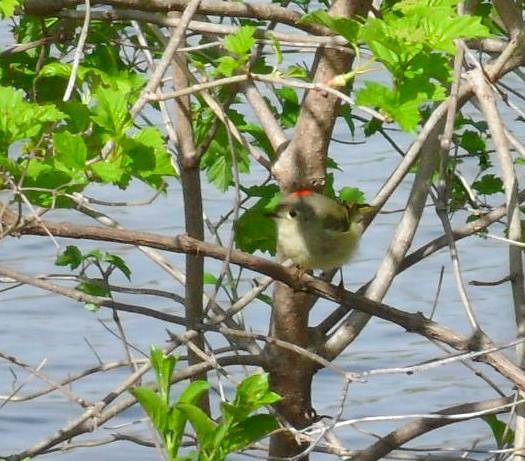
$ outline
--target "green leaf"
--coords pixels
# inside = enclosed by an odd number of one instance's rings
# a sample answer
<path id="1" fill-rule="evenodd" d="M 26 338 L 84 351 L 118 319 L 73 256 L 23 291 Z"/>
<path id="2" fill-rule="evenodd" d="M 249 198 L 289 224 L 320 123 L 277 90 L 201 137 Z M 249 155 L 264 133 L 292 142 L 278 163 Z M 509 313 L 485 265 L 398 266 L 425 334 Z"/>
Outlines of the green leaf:
<path id="1" fill-rule="evenodd" d="M 382 121 L 376 118 L 372 118 L 364 124 L 363 129 L 363 131 L 366 137 L 370 137 L 381 129 L 383 125 Z"/>
<path id="2" fill-rule="evenodd" d="M 338 34 L 342 36 L 351 43 L 355 43 L 357 40 L 361 26 L 357 21 L 348 18 L 336 16 L 331 16 L 327 11 L 319 10 L 307 14 L 301 17 L 299 23 L 315 23 L 323 25 L 329 28 Z"/>
<path id="3" fill-rule="evenodd" d="M 420 102 L 419 99 L 403 98 L 401 94 L 397 91 L 392 90 L 386 86 L 377 82 L 367 81 L 364 88 L 358 91 L 356 95 L 356 102 L 360 105 L 366 105 L 377 108 L 381 108 L 384 112 L 394 120 L 399 123 L 400 127 L 406 131 L 414 132 L 420 120 L 419 107 Z"/>
<path id="4" fill-rule="evenodd" d="M 237 70 L 243 65 L 243 62 L 230 56 L 221 56 L 216 61 L 218 64 L 216 68 L 216 74 L 221 75 L 227 77 L 234 75 Z"/>
<path id="5" fill-rule="evenodd" d="M 226 156 L 222 156 L 217 158 L 213 165 L 209 168 L 208 172 L 208 176 L 209 180 L 215 184 L 220 190 L 225 191 L 233 182 L 233 177 L 231 163 Z"/>
<path id="6" fill-rule="evenodd" d="M 184 390 L 180 396 L 176 405 L 173 406 L 170 411 L 169 424 L 169 428 L 172 434 L 172 443 L 177 446 L 180 445 L 187 419 L 187 414 L 178 407 L 179 404 L 184 405 L 191 405 L 196 404 L 203 394 L 208 390 L 210 386 L 208 382 L 201 380 L 197 380 L 190 383 Z"/>
<path id="7" fill-rule="evenodd" d="M 460 135 L 459 145 L 469 153 L 475 153 L 484 152 L 486 149 L 486 145 L 485 141 L 478 132 L 470 130 L 466 130 Z"/>
<path id="8" fill-rule="evenodd" d="M 149 127 L 139 130 L 132 138 L 124 137 L 120 139 L 123 155 L 127 156 L 126 163 L 126 171 L 132 176 L 137 178 L 158 190 L 165 186 L 164 176 L 177 176 L 178 173 L 173 164 L 171 156 L 165 147 L 165 142 L 161 134 L 157 128 L 153 127 Z"/>
<path id="9" fill-rule="evenodd" d="M 261 301 L 271 307 L 273 307 L 273 301 L 272 297 L 263 293 L 258 295 L 257 294 L 257 299 Z"/>
<path id="10" fill-rule="evenodd" d="M 161 393 L 161 397 L 166 404 L 169 405 L 169 398 L 171 383 L 171 378 L 172 378 L 174 369 L 178 360 L 178 357 L 171 355 L 167 355 L 159 348 L 152 346 L 150 352 L 150 361 L 155 371 L 158 385 Z"/>
<path id="11" fill-rule="evenodd" d="M 102 182 L 116 184 L 118 185 L 124 182 L 126 177 L 127 172 L 122 166 L 121 162 L 119 160 L 115 161 L 103 160 L 98 162 L 94 163 L 90 166 L 92 170 Z"/>
<path id="12" fill-rule="evenodd" d="M 217 426 L 217 423 L 210 419 L 208 415 L 203 410 L 197 406 L 189 403 L 177 403 L 176 408 L 184 414 L 191 424 L 195 431 L 200 444 L 205 446 L 207 441 L 213 434 Z"/>
<path id="13" fill-rule="evenodd" d="M 466 190 L 462 182 L 455 176 L 452 179 L 452 185 L 450 193 L 450 201 L 449 206 L 451 211 L 454 211 L 464 206 L 468 199 L 468 195 Z"/>
<path id="14" fill-rule="evenodd" d="M 86 260 L 92 260 L 101 263 L 103 262 L 105 257 L 105 253 L 98 249 L 93 249 L 95 250 L 92 250 L 84 256 L 85 261 Z"/>
<path id="15" fill-rule="evenodd" d="M 78 247 L 70 245 L 71 246 L 67 246 L 65 251 L 57 257 L 54 264 L 58 266 L 69 266 L 72 271 L 81 265 L 83 259 L 82 254 Z"/>
<path id="16" fill-rule="evenodd" d="M 44 161 L 37 159 L 31 159 L 24 164 L 25 169 L 25 173 L 28 178 L 36 182 L 42 176 L 54 170 L 52 166 L 48 163 Z"/>
<path id="17" fill-rule="evenodd" d="M 276 62 L 276 66 L 282 64 L 283 60 L 283 56 L 282 54 L 280 41 L 278 40 L 272 35 L 271 37 L 272 45 L 272 49 L 274 50 Z"/>
<path id="18" fill-rule="evenodd" d="M 15 11 L 16 7 L 21 5 L 21 0 L 2 0 L 0 3 L 0 17 L 5 18 L 7 18 L 13 16 Z"/>
<path id="19" fill-rule="evenodd" d="M 472 188 L 476 190 L 481 194 L 486 195 L 491 195 L 496 193 L 503 192 L 503 181 L 498 177 L 493 174 L 486 174 L 472 184 Z"/>
<path id="20" fill-rule="evenodd" d="M 232 53 L 234 53 L 240 57 L 246 56 L 249 52 L 252 47 L 255 43 L 254 35 L 256 28 L 252 26 L 242 26 L 236 33 L 228 35 L 224 38 L 224 45 L 225 49 Z"/>
<path id="21" fill-rule="evenodd" d="M 169 412 L 168 404 L 152 389 L 147 387 L 138 387 L 130 390 L 132 394 L 137 400 L 150 418 L 154 426 L 162 437 L 165 435 L 167 427 L 167 420 Z"/>
<path id="22" fill-rule="evenodd" d="M 271 218 L 267 216 L 268 211 L 264 204 L 268 201 L 263 199 L 255 204 L 253 207 L 247 210 L 241 215 L 236 223 L 235 230 L 235 246 L 239 249 L 246 252 L 253 253 L 257 250 L 265 252 L 266 251 L 273 255 L 275 254 L 277 236 L 275 224 Z"/>
<path id="23" fill-rule="evenodd" d="M 66 116 L 53 105 L 27 103 L 24 99 L 24 93 L 20 90 L 16 90 L 10 87 L 4 87 L 0 86 L 0 151 L 4 156 L 8 149 L 9 145 L 16 141 L 37 136 L 41 131 L 46 123 L 55 122 Z"/>
<path id="24" fill-rule="evenodd" d="M 451 18 L 444 19 L 444 15 L 437 15 L 433 14 L 426 17 L 428 22 L 425 25 L 430 28 L 431 37 L 429 41 L 431 47 L 447 52 L 452 55 L 456 53 L 456 48 L 454 44 L 454 39 L 467 38 L 483 38 L 491 36 L 488 28 L 481 24 L 481 18 L 467 15 Z"/>
<path id="25" fill-rule="evenodd" d="M 295 78 L 300 79 L 306 81 L 308 81 L 310 77 L 308 71 L 308 70 L 303 67 L 296 65 L 292 65 L 287 68 L 287 69 L 285 73 L 285 76 L 291 78 Z"/>
<path id="26" fill-rule="evenodd" d="M 366 203 L 365 195 L 363 191 L 358 188 L 347 187 L 343 187 L 339 192 L 339 198 L 344 202 L 360 204 Z"/>
<path id="27" fill-rule="evenodd" d="M 234 406 L 242 410 L 248 414 L 254 411 L 261 406 L 272 404 L 281 400 L 281 396 L 269 390 L 268 373 L 256 373 L 246 378 L 238 385 L 235 399 L 233 403 Z"/>
<path id="28" fill-rule="evenodd" d="M 37 188 L 41 190 L 27 190 L 25 193 L 31 202 L 45 207 L 71 207 L 73 202 L 69 199 L 61 196 L 61 192 L 73 192 L 77 190 L 81 190 L 85 184 L 86 179 L 82 172 L 78 175 L 73 176 L 74 172 L 62 167 L 51 159 L 47 160 L 42 160 L 35 158 L 30 158 L 28 161 L 22 162 L 22 171 L 26 171 L 23 177 L 23 185 L 27 188 Z M 46 188 L 50 192 L 45 192 Z"/>
<path id="29" fill-rule="evenodd" d="M 40 70 L 38 74 L 38 78 L 60 77 L 68 80 L 71 74 L 72 68 L 71 64 L 55 61 L 56 62 L 51 62 L 43 66 Z"/>
<path id="30" fill-rule="evenodd" d="M 104 297 L 109 297 L 110 293 L 108 289 L 101 284 L 97 283 L 83 282 L 76 287 L 76 289 L 85 293 L 93 296 Z"/>
<path id="31" fill-rule="evenodd" d="M 103 260 L 109 263 L 113 266 L 117 268 L 125 275 L 128 280 L 131 280 L 131 271 L 129 267 L 126 263 L 120 256 L 113 254 L 108 253 Z"/>
<path id="32" fill-rule="evenodd" d="M 252 253 L 257 250 L 262 251 L 268 251 L 271 255 L 275 254 L 277 235 L 275 224 L 267 214 L 274 209 L 280 198 L 278 186 L 272 185 L 267 186 L 254 186 L 248 189 L 244 188 L 244 192 L 249 196 L 262 198 L 240 215 L 235 228 L 235 244 L 237 248 L 243 251 Z"/>
<path id="33" fill-rule="evenodd" d="M 354 122 L 352 118 L 352 109 L 350 105 L 348 104 L 342 104 L 339 110 L 340 116 L 342 116 L 346 123 L 350 131 L 351 137 L 355 136 L 355 126 Z"/>
<path id="34" fill-rule="evenodd" d="M 279 428 L 279 424 L 274 416 L 266 414 L 251 415 L 233 427 L 224 438 L 222 444 L 225 451 L 229 453 L 241 450 L 249 446 L 255 442 L 263 438 L 275 430 Z"/>
<path id="35" fill-rule="evenodd" d="M 89 108 L 84 104 L 78 101 L 72 100 L 62 104 L 61 108 L 65 114 L 69 117 L 68 119 L 67 128 L 71 131 L 77 133 L 82 133 L 87 130 L 91 122 Z"/>
<path id="36" fill-rule="evenodd" d="M 111 135 L 116 138 L 125 134 L 126 130 L 132 126 L 132 121 L 129 113 L 127 93 L 107 88 L 99 87 L 95 95 L 98 104 L 93 108 L 91 117 L 93 121 L 103 128 Z"/>
<path id="37" fill-rule="evenodd" d="M 96 305 L 98 304 L 90 303 L 85 303 L 84 306 L 87 310 L 94 313 L 100 310 L 100 306 Z"/>
<path id="38" fill-rule="evenodd" d="M 296 125 L 299 113 L 300 105 L 297 93 L 294 89 L 287 87 L 283 87 L 275 90 L 275 94 L 279 100 L 282 108 L 279 120 L 281 125 L 285 128 L 290 128 Z"/>
<path id="39" fill-rule="evenodd" d="M 217 277 L 210 273 L 206 272 L 203 275 L 203 283 L 205 284 L 212 285 L 216 285 L 218 281 Z"/>
<path id="40" fill-rule="evenodd" d="M 280 199 L 280 191 L 278 186 L 274 184 L 268 184 L 266 185 L 256 185 L 249 187 L 240 186 L 242 190 L 247 196 L 252 197 L 261 197 L 266 198 L 272 201 L 276 197 L 275 203 L 275 207 Z"/>
<path id="41" fill-rule="evenodd" d="M 514 440 L 515 432 L 504 422 L 500 420 L 494 415 L 488 415 L 481 417 L 489 426 L 493 434 L 497 444 L 498 448 L 502 448 L 506 446 L 512 446 Z"/>
<path id="42" fill-rule="evenodd" d="M 196 403 L 197 401 L 202 395 L 205 392 L 210 388 L 210 384 L 203 380 L 197 380 L 191 382 L 184 390 L 181 394 L 178 400 L 178 403 Z"/>
<path id="43" fill-rule="evenodd" d="M 133 139 L 137 142 L 152 148 L 155 156 L 155 167 L 152 173 L 160 175 L 166 175 L 175 176 L 176 172 L 171 163 L 171 156 L 167 150 L 166 150 L 164 138 L 158 128 L 154 127 L 146 127 L 134 134 Z"/>
<path id="44" fill-rule="evenodd" d="M 58 132 L 53 134 L 53 143 L 55 150 L 55 158 L 67 167 L 73 169 L 84 169 L 87 157 L 87 148 L 82 137 L 77 134 L 72 134 L 69 132 L 65 131 L 63 132 Z"/>

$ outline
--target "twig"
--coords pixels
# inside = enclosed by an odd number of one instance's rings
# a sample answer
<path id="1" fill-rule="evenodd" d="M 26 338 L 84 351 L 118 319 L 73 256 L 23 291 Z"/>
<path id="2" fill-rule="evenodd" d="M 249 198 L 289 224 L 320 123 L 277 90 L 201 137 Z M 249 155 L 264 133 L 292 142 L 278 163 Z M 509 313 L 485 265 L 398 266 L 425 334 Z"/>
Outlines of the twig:
<path id="1" fill-rule="evenodd" d="M 74 55 L 73 62 L 71 68 L 71 72 L 65 92 L 63 97 L 63 101 L 68 101 L 70 98 L 74 88 L 76 81 L 77 74 L 82 54 L 87 37 L 89 29 L 90 18 L 91 10 L 90 0 L 84 0 L 85 3 L 84 20 L 83 24 L 76 49 Z"/>
<path id="2" fill-rule="evenodd" d="M 456 46 L 457 50 L 454 62 L 454 77 L 449 96 L 447 114 L 444 130 L 440 142 L 441 153 L 440 176 L 437 188 L 436 211 L 448 240 L 449 251 L 457 287 L 462 302 L 468 319 L 473 330 L 479 329 L 479 324 L 477 320 L 471 303 L 466 290 L 461 270 L 460 260 L 456 245 L 452 233 L 452 229 L 448 215 L 448 190 L 450 181 L 448 170 L 449 151 L 454 131 L 454 124 L 458 103 L 458 95 L 460 83 L 460 77 L 463 64 L 463 48 Z"/>
<path id="3" fill-rule="evenodd" d="M 52 390 L 58 390 L 68 398 L 72 402 L 76 403 L 84 408 L 90 407 L 91 403 L 78 396 L 70 390 L 65 387 L 62 383 L 54 381 L 41 371 L 41 369 L 46 362 L 44 359 L 36 369 L 13 355 L 4 353 L 0 351 L 0 357 L 12 363 L 25 370 L 35 377 L 52 386 Z M 13 398 L 9 395 L 0 405 L 0 409 Z M 21 389 L 20 385 L 17 389 Z"/>

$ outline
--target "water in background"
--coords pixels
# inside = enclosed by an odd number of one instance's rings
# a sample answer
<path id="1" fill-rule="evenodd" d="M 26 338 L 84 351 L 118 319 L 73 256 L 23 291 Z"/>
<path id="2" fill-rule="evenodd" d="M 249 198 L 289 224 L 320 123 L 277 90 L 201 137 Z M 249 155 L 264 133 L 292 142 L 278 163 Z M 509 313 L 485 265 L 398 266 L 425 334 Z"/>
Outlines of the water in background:
<path id="1" fill-rule="evenodd" d="M 125 358 L 120 343 L 101 324 L 115 330 L 110 311 L 89 312 L 80 304 L 28 286 L 0 293 L 0 351 L 14 355 L 34 367 L 45 361 L 42 371 L 55 380 L 97 364 L 93 348 L 104 362 Z M 496 393 L 464 366 L 456 364 L 410 375 L 388 374 L 370 377 L 367 382 L 351 384 L 343 418 L 399 414 L 426 413 L 463 402 L 497 397 Z M 455 286 L 447 251 L 442 251 L 397 277 L 384 301 L 405 310 L 430 314 L 441 268 L 445 264 L 444 281 L 435 316 L 435 320 L 467 333 L 468 325 Z M 359 338 L 336 362 L 341 368 L 357 372 L 380 368 L 412 365 L 444 354 L 437 347 L 425 339 L 382 320 L 373 319 Z M 30 447 L 84 412 L 58 392 L 24 403 L 12 403 L 0 408 L 0 455 L 8 454 Z M 336 173 L 336 184 L 361 187 L 370 200 L 400 159 L 378 135 L 362 145 L 344 145 L 333 143 L 331 154 L 345 171 Z M 127 228 L 174 235 L 184 232 L 179 183 L 172 181 L 167 196 L 160 197 L 150 206 L 105 210 Z M 512 341 L 515 335 L 513 308 L 509 285 L 467 288 L 483 328 L 499 342 Z M 390 241 L 401 214 L 385 214 L 379 216 L 365 235 L 355 258 L 344 270 L 349 289 L 356 289 L 372 277 Z M 25 236 L 19 239 L 8 238 L 1 242 L 2 265 L 31 275 L 60 273 L 62 269 L 52 265 L 58 251 L 50 238 Z M 466 280 L 494 280 L 507 275 L 506 246 L 497 242 L 474 237 L 457 243 Z M 137 250 L 123 245 L 77 242 L 60 239 L 60 245 L 77 244 L 84 250 L 99 248 L 119 253 L 132 269 L 132 286 L 156 288 L 182 293 L 182 288 Z M 46 460 L 91 460 L 95 455 L 104 459 L 134 461 L 159 458 L 156 452 L 126 441 L 103 446 L 47 455 Z M 481 421 L 463 422 L 461 432 L 453 425 L 418 439 L 416 445 L 465 449 L 467 441 L 481 441 L 479 447 L 491 440 L 488 429 Z M 121 316 L 130 342 L 144 351 L 152 344 L 162 343 L 166 337 L 165 328 L 177 329 L 172 325 L 123 312 Z M 343 386 L 341 377 L 325 370 L 317 375 L 313 391 L 314 406 L 319 414 L 335 414 Z M 128 369 L 120 369 L 75 383 L 70 390 L 94 403 L 117 385 L 128 373 Z M 367 446 L 377 440 L 370 434 L 382 434 L 400 424 L 380 422 L 357 425 L 358 430 L 345 428 L 337 432 L 347 447 L 354 449 Z M 46 385 L 5 361 L 0 361 L 0 394 L 9 394 L 13 386 L 25 382 L 22 395 Z M 92 187 L 86 194 L 105 200 L 141 200 L 152 194 L 144 185 L 137 183 L 124 192 L 112 188 Z M 231 194 L 220 195 L 212 186 L 205 186 L 205 212 L 214 221 L 234 203 Z M 267 305 L 255 302 L 245 310 L 247 327 L 263 333 L 267 332 L 269 313 Z M 433 208 L 429 206 L 419 228 L 414 247 L 443 233 Z M 94 435 L 86 435 L 84 439 L 99 439 L 117 431 L 119 424 L 142 417 L 141 410 L 134 408 L 115 419 Z M 134 296 L 132 302 L 182 315 L 182 307 L 167 300 Z M 403 209 L 413 177 L 409 176 L 387 205 L 388 210 Z M 313 325 L 335 306 L 321 300 L 312 313 Z M 55 217 L 93 224 L 86 217 L 59 212 Z M 172 263 L 183 269 L 185 260 L 181 255 L 165 254 Z M 348 140 L 347 128 L 339 123 L 333 137 Z M 218 274 L 221 263 L 207 259 L 206 271 Z M 256 184 L 264 176 L 255 167 L 247 182 Z M 150 435 L 144 425 L 121 429 Z M 489 368 L 477 365 L 496 381 L 502 382 Z M 397 138 L 404 148 L 409 141 L 408 137 L 397 133 Z M 0 42 L 5 40 L 5 32 L 0 29 Z M 464 217 L 456 216 L 456 223 L 464 223 Z M 247 281 L 253 274 L 245 272 Z M 511 386 L 502 386 L 508 393 Z"/>

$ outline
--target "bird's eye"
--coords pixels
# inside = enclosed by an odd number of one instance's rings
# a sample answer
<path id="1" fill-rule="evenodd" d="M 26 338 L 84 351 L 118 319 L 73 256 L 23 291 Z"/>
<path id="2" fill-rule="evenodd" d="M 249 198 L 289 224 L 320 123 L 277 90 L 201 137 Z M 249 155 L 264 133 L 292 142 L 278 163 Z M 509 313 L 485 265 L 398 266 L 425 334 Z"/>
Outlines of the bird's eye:
<path id="1" fill-rule="evenodd" d="M 293 218 L 297 216 L 297 211 L 295 209 L 291 209 L 288 214 L 289 214 L 289 217 Z"/>

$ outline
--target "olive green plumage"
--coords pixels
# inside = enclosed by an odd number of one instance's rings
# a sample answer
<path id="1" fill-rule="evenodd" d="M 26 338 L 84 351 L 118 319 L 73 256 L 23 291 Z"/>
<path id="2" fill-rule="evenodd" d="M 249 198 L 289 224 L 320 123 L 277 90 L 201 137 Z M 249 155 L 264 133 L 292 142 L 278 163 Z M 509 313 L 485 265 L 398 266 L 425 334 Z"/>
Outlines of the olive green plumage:
<path id="1" fill-rule="evenodd" d="M 357 206 L 348 206 L 323 195 L 307 191 L 300 193 L 293 193 L 283 198 L 277 208 L 271 215 L 276 221 L 278 229 L 278 247 L 283 254 L 303 269 L 321 269 L 326 270 L 341 266 L 350 258 L 356 247 L 361 234 L 361 227 L 359 223 L 363 215 Z"/>

